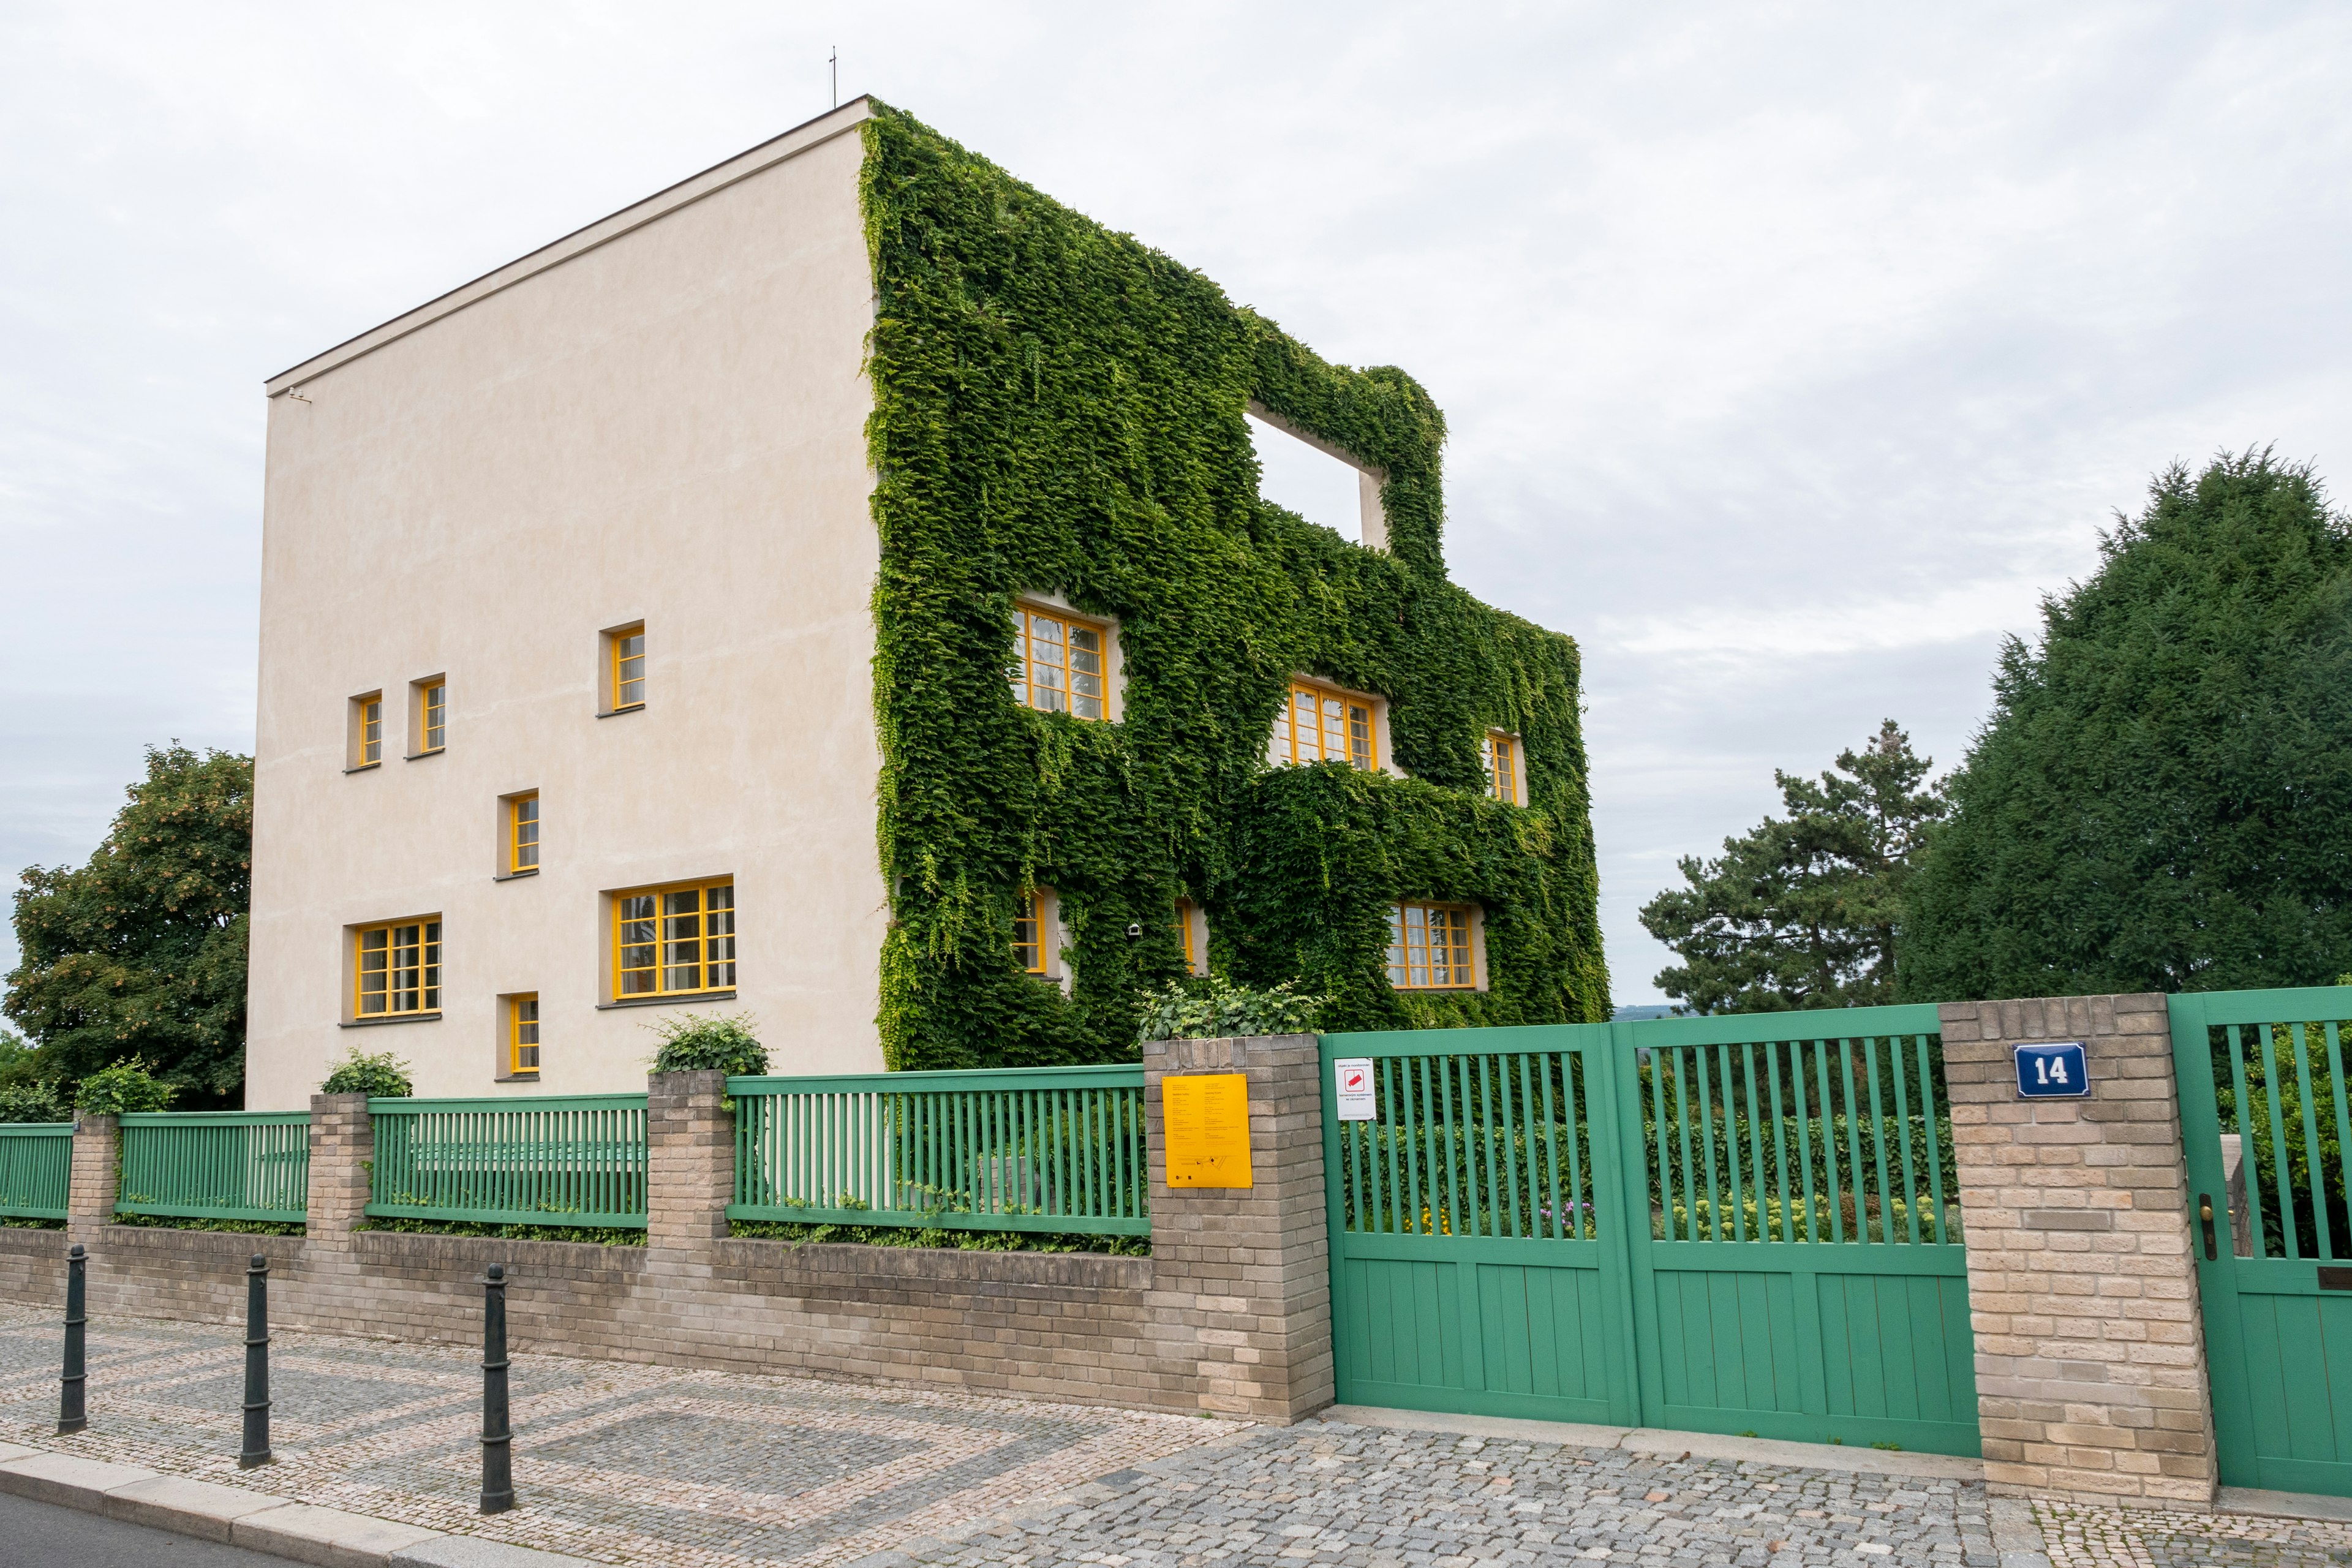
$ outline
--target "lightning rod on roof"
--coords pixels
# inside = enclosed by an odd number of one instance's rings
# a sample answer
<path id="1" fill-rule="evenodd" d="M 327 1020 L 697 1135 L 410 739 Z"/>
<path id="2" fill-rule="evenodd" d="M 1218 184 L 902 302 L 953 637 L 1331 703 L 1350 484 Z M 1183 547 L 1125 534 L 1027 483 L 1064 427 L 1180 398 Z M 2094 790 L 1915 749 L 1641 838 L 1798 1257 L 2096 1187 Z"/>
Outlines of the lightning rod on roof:
<path id="1" fill-rule="evenodd" d="M 838 54 L 837 46 L 834 46 L 829 59 L 833 107 L 838 109 Z"/>

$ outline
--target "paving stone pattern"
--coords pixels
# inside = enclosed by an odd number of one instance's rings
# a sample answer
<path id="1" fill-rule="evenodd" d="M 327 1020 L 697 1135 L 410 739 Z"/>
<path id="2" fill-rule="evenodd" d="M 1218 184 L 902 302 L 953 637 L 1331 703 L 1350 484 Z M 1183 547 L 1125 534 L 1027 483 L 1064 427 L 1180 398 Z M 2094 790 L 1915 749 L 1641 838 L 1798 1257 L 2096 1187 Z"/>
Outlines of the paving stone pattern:
<path id="1" fill-rule="evenodd" d="M 2352 1563 L 2352 1525 L 2231 1515 L 2095 1509 L 2039 1502 L 2033 1506 L 2053 1568 L 2187 1568 L 2190 1565 L 2257 1565 L 2261 1568 L 2318 1568 Z"/>

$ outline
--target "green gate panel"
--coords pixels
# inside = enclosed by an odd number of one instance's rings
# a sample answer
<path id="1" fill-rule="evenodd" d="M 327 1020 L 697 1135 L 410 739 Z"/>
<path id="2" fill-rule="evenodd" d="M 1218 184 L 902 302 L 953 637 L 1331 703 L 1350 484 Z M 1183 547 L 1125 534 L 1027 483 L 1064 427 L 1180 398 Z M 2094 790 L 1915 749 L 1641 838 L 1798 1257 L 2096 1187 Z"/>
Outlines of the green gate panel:
<path id="1" fill-rule="evenodd" d="M 2352 1294 L 2322 1284 L 2352 1267 L 2352 1212 L 2346 1207 L 2345 1154 L 2352 1145 L 2352 1113 L 2346 1057 L 2352 1048 L 2352 987 L 2176 994 L 2167 999 L 2187 1162 L 2220 1479 L 2223 1484 L 2352 1498 Z M 2242 1158 L 2239 1184 L 2228 1182 L 2221 1139 L 2236 1138 Z M 2215 1213 L 2209 1247 L 2198 1210 L 2209 1201 Z"/>
<path id="2" fill-rule="evenodd" d="M 1736 1018 L 1325 1037 L 1323 1060 L 1371 1059 L 1375 1116 L 1340 1123 L 1330 1089 L 1324 1095 L 1337 1393 L 1343 1403 L 1826 1440 L 1965 1454 L 1979 1452 L 1970 1331 L 1934 1008 L 1903 1007 Z"/>

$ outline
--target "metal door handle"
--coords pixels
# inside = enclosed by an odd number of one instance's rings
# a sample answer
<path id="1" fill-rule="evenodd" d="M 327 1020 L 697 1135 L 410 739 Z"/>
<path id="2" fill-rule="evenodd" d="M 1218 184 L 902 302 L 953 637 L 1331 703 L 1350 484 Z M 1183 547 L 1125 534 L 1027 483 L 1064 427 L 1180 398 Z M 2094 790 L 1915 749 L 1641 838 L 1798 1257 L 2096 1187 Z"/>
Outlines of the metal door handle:
<path id="1" fill-rule="evenodd" d="M 2205 1255 L 2209 1261 L 2218 1260 L 2218 1249 L 2213 1205 L 2209 1194 L 2200 1194 L 2200 1214 L 2202 1226 Z"/>

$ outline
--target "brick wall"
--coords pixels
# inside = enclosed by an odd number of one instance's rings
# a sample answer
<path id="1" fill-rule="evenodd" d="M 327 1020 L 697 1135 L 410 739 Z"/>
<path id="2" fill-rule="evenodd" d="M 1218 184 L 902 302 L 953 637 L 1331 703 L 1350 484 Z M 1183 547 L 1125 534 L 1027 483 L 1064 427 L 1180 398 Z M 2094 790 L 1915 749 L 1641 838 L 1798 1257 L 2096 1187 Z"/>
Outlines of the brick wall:
<path id="1" fill-rule="evenodd" d="M 516 1349 L 743 1371 L 909 1380 L 984 1392 L 1182 1411 L 1210 1409 L 1290 1421 L 1331 1399 L 1315 1044 L 1310 1037 L 1266 1041 L 1184 1043 L 1183 1058 L 1248 1072 L 1258 1186 L 1245 1194 L 1171 1193 L 1164 1187 L 1156 1075 L 1147 1087 L 1156 1226 L 1152 1258 L 809 1245 L 727 1237 L 724 1207 L 731 1194 L 733 1142 L 719 1073 L 662 1075 L 648 1086 L 650 1230 L 644 1248 L 361 1230 L 372 1144 L 363 1096 L 313 1097 L 307 1237 L 273 1237 L 112 1225 L 112 1122 L 86 1119 L 76 1143 L 73 1237 L 90 1247 L 90 1316 L 151 1315 L 241 1325 L 246 1260 L 257 1250 L 272 1258 L 272 1321 L 286 1327 L 457 1343 L 479 1342 L 482 1270 L 493 1260 L 508 1265 L 509 1338 Z M 64 1233 L 0 1230 L 0 1297 L 45 1304 L 62 1302 Z"/>
<path id="2" fill-rule="evenodd" d="M 1988 1481 L 1994 1492 L 2113 1503 L 2210 1506 L 2218 1483 L 2166 998 L 2151 994 L 1949 1005 L 1939 1009 L 1965 1221 L 1981 1431 Z M 2087 1100 L 2020 1100 L 2011 1052 L 2015 1044 L 2079 1040 L 2084 1044 L 2093 1092 Z"/>

